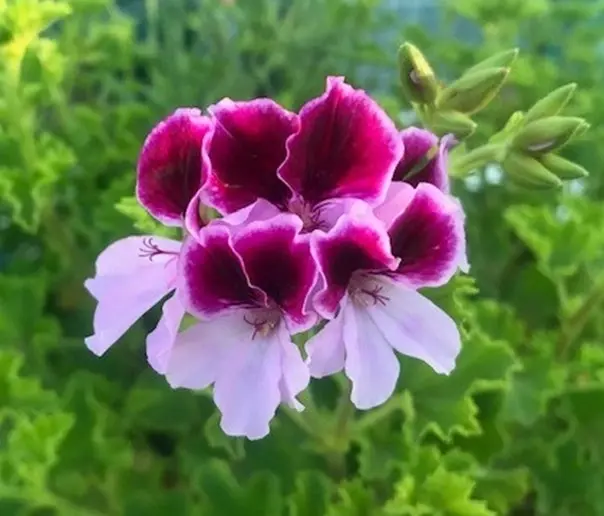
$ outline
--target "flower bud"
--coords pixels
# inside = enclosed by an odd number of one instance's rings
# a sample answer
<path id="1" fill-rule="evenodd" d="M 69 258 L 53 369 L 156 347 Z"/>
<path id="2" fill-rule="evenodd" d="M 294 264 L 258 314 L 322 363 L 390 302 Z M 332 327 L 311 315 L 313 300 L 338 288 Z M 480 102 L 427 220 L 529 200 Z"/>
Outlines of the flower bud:
<path id="1" fill-rule="evenodd" d="M 509 68 L 513 65 L 520 51 L 516 48 L 508 50 L 496 54 L 478 63 L 467 70 L 463 75 L 468 75 L 480 70 L 491 68 L 496 68 L 500 67 Z"/>
<path id="2" fill-rule="evenodd" d="M 437 107 L 448 110 L 455 110 L 467 114 L 472 114 L 482 110 L 496 96 L 508 75 L 510 68 L 492 68 L 480 69 L 469 74 L 465 74 L 447 87 L 439 94 L 437 101 Z"/>
<path id="3" fill-rule="evenodd" d="M 512 141 L 512 146 L 517 149 L 522 150 L 530 154 L 536 155 L 540 155 L 548 153 L 560 148 L 569 142 L 575 135 L 577 131 L 584 131 L 585 122 L 582 118 L 572 117 L 551 116 L 531 122 L 518 132 Z"/>
<path id="4" fill-rule="evenodd" d="M 456 111 L 437 111 L 430 117 L 429 129 L 437 135 L 439 136 L 443 136 L 447 134 L 453 134 L 459 141 L 468 137 L 476 130 L 477 124 L 468 116 Z"/>
<path id="5" fill-rule="evenodd" d="M 588 171 L 579 165 L 554 154 L 548 154 L 540 158 L 540 162 L 552 173 L 562 180 L 572 180 L 582 178 L 589 175 Z"/>
<path id="6" fill-rule="evenodd" d="M 535 158 L 516 152 L 512 152 L 506 158 L 503 163 L 503 168 L 513 182 L 520 186 L 533 189 L 544 189 L 557 188 L 561 186 L 562 182 L 557 176 L 553 174 Z"/>
<path id="7" fill-rule="evenodd" d="M 528 123 L 542 118 L 554 116 L 560 113 L 573 96 L 577 86 L 577 83 L 570 83 L 553 91 L 540 100 L 536 102 L 533 106 L 527 113 L 525 118 Z"/>
<path id="8" fill-rule="evenodd" d="M 436 97 L 439 89 L 436 77 L 431 67 L 419 49 L 410 43 L 405 43 L 399 48 L 398 55 L 400 80 L 404 94 L 410 102 L 422 104 L 432 104 Z"/>

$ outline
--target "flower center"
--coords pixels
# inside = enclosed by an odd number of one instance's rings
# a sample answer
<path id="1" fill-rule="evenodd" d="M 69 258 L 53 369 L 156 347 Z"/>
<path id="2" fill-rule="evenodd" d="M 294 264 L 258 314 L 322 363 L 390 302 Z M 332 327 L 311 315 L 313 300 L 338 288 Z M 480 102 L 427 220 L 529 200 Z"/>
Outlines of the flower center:
<path id="1" fill-rule="evenodd" d="M 281 312 L 277 309 L 272 309 L 258 309 L 248 312 L 244 317 L 244 321 L 250 325 L 253 329 L 252 338 L 253 341 L 258 336 L 264 338 L 270 335 L 278 326 L 281 320 Z"/>
<path id="2" fill-rule="evenodd" d="M 356 273 L 352 277 L 348 287 L 348 293 L 352 302 L 360 306 L 367 307 L 379 304 L 384 306 L 390 299 L 382 293 L 383 287 L 374 275 L 367 273 Z"/>
<path id="3" fill-rule="evenodd" d="M 313 206 L 309 204 L 299 197 L 295 197 L 288 203 L 288 211 L 299 216 L 303 223 L 303 233 L 311 232 L 316 229 L 321 229 L 323 225 L 320 219 L 320 210 L 316 210 Z"/>

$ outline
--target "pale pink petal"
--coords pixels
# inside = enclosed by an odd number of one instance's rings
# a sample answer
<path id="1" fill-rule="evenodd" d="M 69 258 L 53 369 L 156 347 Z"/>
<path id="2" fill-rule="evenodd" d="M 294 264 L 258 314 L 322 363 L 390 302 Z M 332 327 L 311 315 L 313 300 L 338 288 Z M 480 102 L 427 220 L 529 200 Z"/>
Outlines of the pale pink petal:
<path id="1" fill-rule="evenodd" d="M 97 355 L 101 355 L 125 333 L 141 316 L 157 303 L 174 288 L 177 257 L 181 244 L 171 240 L 155 237 L 141 236 L 127 238 L 114 242 L 99 255 L 96 264 L 96 276 L 85 281 L 84 285 L 98 303 L 93 320 L 94 334 L 86 339 L 87 346 Z"/>
<path id="2" fill-rule="evenodd" d="M 282 376 L 279 385 L 282 402 L 287 404 L 299 411 L 303 410 L 304 406 L 296 400 L 296 396 L 308 386 L 310 378 L 309 370 L 302 357 L 300 351 L 292 341 L 287 332 L 278 332 L 278 337 L 281 343 L 281 364 Z"/>
<path id="3" fill-rule="evenodd" d="M 171 351 L 183 318 L 185 314 L 185 309 L 177 294 L 175 294 L 164 303 L 162 310 L 162 315 L 155 329 L 148 335 L 146 345 L 147 359 L 152 368 L 161 374 L 165 373 Z"/>
<path id="4" fill-rule="evenodd" d="M 282 340 L 287 339 L 286 329 L 282 325 L 266 337 L 258 335 L 252 340 L 251 335 L 251 328 L 248 324 L 248 331 L 250 335 L 246 338 L 240 337 L 233 341 L 228 364 L 221 368 L 215 381 L 214 400 L 221 413 L 221 427 L 228 436 L 244 436 L 252 440 L 259 439 L 269 434 L 269 424 L 274 416 L 282 398 L 280 387 L 282 372 Z M 233 321 L 233 329 L 225 327 L 221 342 L 231 341 L 237 332 Z M 241 318 L 241 324 L 246 324 Z M 279 335 L 280 331 L 286 334 Z"/>
<path id="5" fill-rule="evenodd" d="M 205 388 L 215 381 L 218 374 L 229 369 L 231 363 L 237 359 L 237 354 L 243 342 L 250 344 L 251 326 L 245 322 L 241 312 L 200 322 L 190 327 L 177 336 L 170 354 L 165 374 L 168 382 L 174 388 L 185 388 L 197 390 Z"/>
<path id="6" fill-rule="evenodd" d="M 344 330 L 344 339 L 346 350 L 345 372 L 352 383 L 351 400 L 358 409 L 369 409 L 383 403 L 393 394 L 399 374 L 400 369 L 399 362 L 390 344 L 384 337 L 377 325 L 363 306 L 357 306 L 352 303 L 347 303 L 341 308 L 347 312 Z"/>
<path id="7" fill-rule="evenodd" d="M 316 334 L 307 341 L 305 348 L 307 355 L 307 365 L 313 378 L 322 378 L 337 373 L 343 369 L 345 361 L 344 328 L 346 312 L 343 310 L 339 310 L 341 311 Z"/>
<path id="8" fill-rule="evenodd" d="M 460 334 L 456 325 L 452 318 L 429 300 L 417 292 L 384 277 L 381 281 L 383 288 L 381 292 L 388 300 L 384 305 L 378 304 L 367 308 L 368 317 L 373 321 L 375 329 L 381 336 L 375 340 L 383 339 L 400 352 L 404 354 L 424 361 L 439 373 L 449 374 L 455 366 L 456 359 L 461 349 L 461 343 Z"/>
<path id="9" fill-rule="evenodd" d="M 115 241 L 102 251 L 96 261 L 96 272 L 97 276 L 127 274 L 138 271 L 141 267 L 157 265 L 161 263 L 171 262 L 179 252 L 182 244 L 177 241 L 161 237 L 146 235 L 128 237 Z M 163 252 L 151 255 L 154 248 Z"/>
<path id="10" fill-rule="evenodd" d="M 387 192 L 386 197 L 382 203 L 373 210 L 376 217 L 382 221 L 388 229 L 394 220 L 401 215 L 413 198 L 414 194 L 414 188 L 406 182 L 392 182 Z"/>
<path id="11" fill-rule="evenodd" d="M 139 273 L 131 275 L 109 276 L 103 276 L 87 280 L 84 285 L 94 296 L 98 301 L 93 320 L 94 335 L 85 339 L 86 344 L 96 355 L 101 355 L 123 335 L 139 318 L 161 300 L 170 291 L 165 282 L 163 264 L 158 267 L 142 269 Z"/>

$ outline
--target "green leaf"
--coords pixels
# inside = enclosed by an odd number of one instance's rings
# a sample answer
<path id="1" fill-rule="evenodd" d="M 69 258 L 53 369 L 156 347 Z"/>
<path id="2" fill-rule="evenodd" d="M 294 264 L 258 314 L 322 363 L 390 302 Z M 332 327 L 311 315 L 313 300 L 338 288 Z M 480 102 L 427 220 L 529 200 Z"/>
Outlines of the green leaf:
<path id="1" fill-rule="evenodd" d="M 155 220 L 138 202 L 134 196 L 122 198 L 115 206 L 116 210 L 127 217 L 133 222 L 133 226 L 141 233 L 167 237 L 170 238 L 175 237 L 175 229 L 167 227 Z"/>
<path id="2" fill-rule="evenodd" d="M 380 512 L 372 490 L 367 487 L 359 478 L 340 484 L 337 493 L 338 500 L 330 505 L 327 510 L 324 516 L 380 516 Z"/>
<path id="3" fill-rule="evenodd" d="M 289 516 L 316 516 L 325 514 L 333 493 L 333 487 L 329 477 L 319 471 L 305 471 L 298 474 L 295 481 L 295 491 L 289 496 L 288 503 L 288 512 Z"/>
<path id="4" fill-rule="evenodd" d="M 508 345 L 502 341 L 493 341 L 478 331 L 473 331 L 464 343 L 457 365 L 450 376 L 437 375 L 426 365 L 418 361 L 406 360 L 403 366 L 403 372 L 401 376 L 401 384 L 411 393 L 416 415 L 417 430 L 421 436 L 428 432 L 435 434 L 444 441 L 449 441 L 456 434 L 468 436 L 479 433 L 480 429 L 476 416 L 477 408 L 471 397 L 476 392 L 504 387 L 510 373 L 516 365 L 514 355 Z"/>
<path id="5" fill-rule="evenodd" d="M 218 411 L 214 411 L 212 415 L 207 420 L 204 426 L 204 434 L 207 441 L 210 446 L 217 449 L 222 449 L 232 461 L 242 460 L 245 456 L 245 442 L 243 438 L 237 438 L 226 435 L 219 425 L 220 419 L 220 415 Z"/>
<path id="6" fill-rule="evenodd" d="M 530 472 L 524 468 L 518 468 L 509 470 L 489 470 L 478 476 L 476 486 L 474 492 L 477 497 L 486 501 L 489 507 L 497 514 L 509 514 L 511 509 L 517 506 L 527 495 L 531 485 Z"/>

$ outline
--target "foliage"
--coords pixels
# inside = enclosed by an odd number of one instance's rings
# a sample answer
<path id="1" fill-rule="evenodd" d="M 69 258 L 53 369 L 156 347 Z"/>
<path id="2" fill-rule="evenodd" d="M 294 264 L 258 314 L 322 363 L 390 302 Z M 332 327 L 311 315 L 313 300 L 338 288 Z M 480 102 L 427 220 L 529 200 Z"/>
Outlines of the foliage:
<path id="1" fill-rule="evenodd" d="M 435 70 L 450 83 L 466 69 L 493 54 L 517 46 L 521 51 L 499 96 L 472 118 L 478 125 L 466 146 L 477 149 L 518 110 L 525 111 L 549 92 L 572 81 L 580 85 L 567 112 L 588 119 L 593 128 L 559 154 L 589 169 L 590 177 L 573 181 L 557 191 L 525 191 L 501 180 L 489 165 L 453 185 L 467 212 L 471 277 L 458 276 L 451 286 L 427 293 L 457 319 L 464 329 L 464 348 L 455 373 L 443 378 L 413 359 L 403 359 L 399 390 L 387 404 L 366 413 L 354 413 L 338 400 L 347 393 L 339 378 L 316 381 L 310 390 L 316 404 L 300 416 L 280 412 L 268 438 L 255 443 L 226 438 L 218 429 L 218 418 L 205 394 L 172 390 L 145 366 L 142 337 L 158 318 L 157 311 L 148 315 L 105 358 L 97 359 L 86 350 L 82 338 L 90 333 L 93 304 L 81 286 L 99 252 L 110 240 L 156 227 L 132 202 L 135 162 L 145 133 L 177 105 L 206 106 L 222 97 L 245 98 L 267 95 L 294 109 L 322 89 L 325 75 L 342 74 L 376 95 L 394 117 L 410 107 L 401 99 L 393 48 L 379 46 L 375 36 L 382 31 L 402 31 L 403 17 L 383 15 L 376 0 L 148 1 L 128 10 L 111 0 L 0 0 L 0 514 L 115 515 L 162 514 L 330 516 L 375 516 L 604 515 L 604 347 L 604 325 L 598 316 L 604 301 L 603 161 L 604 110 L 598 16 L 604 14 L 601 1 L 456 0 L 443 5 L 443 28 L 471 22 L 480 34 L 480 46 L 444 29 L 436 36 L 412 26 L 405 33 L 429 58 Z M 385 75 L 393 87 L 382 87 Z"/>

